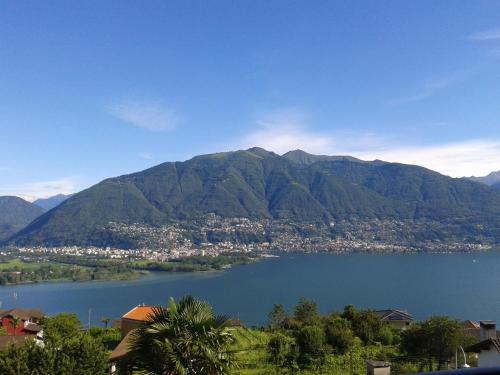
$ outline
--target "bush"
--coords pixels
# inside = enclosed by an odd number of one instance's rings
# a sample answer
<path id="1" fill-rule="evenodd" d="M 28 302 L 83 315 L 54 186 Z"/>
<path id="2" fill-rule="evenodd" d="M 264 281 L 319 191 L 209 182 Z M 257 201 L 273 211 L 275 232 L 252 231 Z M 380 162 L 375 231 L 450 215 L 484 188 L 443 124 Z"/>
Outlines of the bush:
<path id="1" fill-rule="evenodd" d="M 354 341 L 354 335 L 352 331 L 350 322 L 344 318 L 336 316 L 337 317 L 331 317 L 326 319 L 325 326 L 326 342 L 332 347 L 335 352 L 340 353 L 344 353 L 348 351 L 352 346 Z"/>
<path id="2" fill-rule="evenodd" d="M 318 326 L 305 326 L 297 332 L 297 342 L 299 350 L 298 361 L 299 366 L 304 367 L 323 364 L 327 353 L 326 348 L 326 340 L 324 331 Z"/>
<path id="3" fill-rule="evenodd" d="M 269 355 L 269 361 L 274 364 L 282 368 L 292 368 L 296 367 L 296 362 L 298 354 L 296 342 L 293 338 L 281 333 L 275 333 L 270 339 L 267 347 Z"/>

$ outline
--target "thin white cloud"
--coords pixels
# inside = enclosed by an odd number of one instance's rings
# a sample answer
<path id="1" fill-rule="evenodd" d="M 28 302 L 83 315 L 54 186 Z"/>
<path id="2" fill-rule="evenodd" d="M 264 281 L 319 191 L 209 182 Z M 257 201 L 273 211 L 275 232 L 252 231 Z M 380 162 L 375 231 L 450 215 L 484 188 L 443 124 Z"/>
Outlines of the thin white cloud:
<path id="1" fill-rule="evenodd" d="M 178 126 L 179 118 L 178 113 L 174 110 L 165 106 L 158 102 L 139 102 L 129 101 L 110 106 L 108 109 L 109 113 L 120 120 L 135 126 L 152 131 L 169 131 L 173 130 Z"/>
<path id="2" fill-rule="evenodd" d="M 47 181 L 40 181 L 16 185 L 3 187 L 0 188 L 0 196 L 11 195 L 20 197 L 29 201 L 33 201 L 39 198 L 47 198 L 59 194 L 71 194 L 77 192 L 80 185 L 80 178 L 76 176 L 71 176 L 59 179 Z"/>
<path id="3" fill-rule="evenodd" d="M 467 37 L 466 39 L 472 41 L 483 41 L 496 40 L 500 40 L 500 28 L 495 28 L 497 29 L 493 29 L 477 32 L 472 34 Z"/>
<path id="4" fill-rule="evenodd" d="M 492 171 L 500 170 L 500 139 L 496 140 L 477 139 L 460 142 L 444 143 L 426 146 L 405 143 L 392 136 L 379 136 L 375 134 L 346 131 L 335 131 L 327 133 L 322 133 L 312 130 L 305 125 L 304 117 L 295 112 L 285 111 L 275 112 L 256 123 L 255 129 L 245 136 L 236 148 L 248 148 L 256 146 L 281 154 L 291 150 L 297 149 L 316 154 L 339 155 L 349 155 L 365 160 L 373 160 L 377 159 L 392 162 L 419 165 L 453 177 L 474 176 L 486 175 Z"/>
<path id="5" fill-rule="evenodd" d="M 326 135 L 313 132 L 306 128 L 304 115 L 300 111 L 293 109 L 286 109 L 272 112 L 264 116 L 256 121 L 256 129 L 245 137 L 239 148 L 249 148 L 254 146 L 258 146 L 279 153 L 283 153 L 294 149 L 303 148 L 307 144 L 306 150 L 310 152 L 322 153 L 332 149 L 333 143 L 333 139 Z"/>
<path id="6" fill-rule="evenodd" d="M 417 102 L 424 100 L 434 95 L 440 91 L 459 83 L 467 79 L 473 72 L 470 70 L 465 70 L 456 72 L 447 76 L 434 78 L 424 81 L 420 88 L 417 89 L 415 94 L 404 96 L 398 98 L 390 99 L 387 103 L 390 105 L 400 105 Z"/>
<path id="7" fill-rule="evenodd" d="M 460 142 L 436 144 L 429 146 L 407 145 L 388 145 L 381 149 L 376 149 L 359 152 L 353 152 L 353 155 L 366 160 L 380 159 L 387 161 L 418 165 L 428 168 L 453 177 L 473 176 L 483 176 L 489 174 L 490 172 L 500 170 L 500 140 L 493 140 L 477 139 Z"/>

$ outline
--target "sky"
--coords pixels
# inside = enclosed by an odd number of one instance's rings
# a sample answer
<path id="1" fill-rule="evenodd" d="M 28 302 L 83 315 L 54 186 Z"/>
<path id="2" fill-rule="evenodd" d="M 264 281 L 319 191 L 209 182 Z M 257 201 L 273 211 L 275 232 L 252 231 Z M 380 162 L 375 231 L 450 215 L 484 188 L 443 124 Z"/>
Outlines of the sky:
<path id="1" fill-rule="evenodd" d="M 79 191 L 106 178 L 142 170 L 166 161 L 181 161 L 200 154 L 260 146 L 280 154 L 295 149 L 320 154 L 355 156 L 367 160 L 377 159 L 421 165 L 453 177 L 485 175 L 500 168 L 500 1 L 407 0 L 403 1 L 184 0 L 178 1 L 130 0 L 44 1 L 7 0 L 0 2 L 0 195 L 17 195 L 29 199 Z"/>

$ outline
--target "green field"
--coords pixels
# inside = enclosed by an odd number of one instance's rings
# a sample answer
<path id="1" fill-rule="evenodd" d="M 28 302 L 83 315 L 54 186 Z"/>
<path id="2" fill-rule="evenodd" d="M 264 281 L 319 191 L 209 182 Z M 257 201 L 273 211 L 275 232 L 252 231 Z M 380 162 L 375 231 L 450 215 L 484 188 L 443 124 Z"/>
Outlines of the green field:
<path id="1" fill-rule="evenodd" d="M 82 265 L 62 263 L 49 260 L 39 260 L 27 261 L 17 258 L 5 258 L 0 260 L 0 285 L 7 285 L 53 281 L 66 281 L 119 280 L 126 280 L 138 277 L 139 273 L 125 267 L 118 267 L 112 264 L 108 265 L 105 264 L 97 266 Z"/>

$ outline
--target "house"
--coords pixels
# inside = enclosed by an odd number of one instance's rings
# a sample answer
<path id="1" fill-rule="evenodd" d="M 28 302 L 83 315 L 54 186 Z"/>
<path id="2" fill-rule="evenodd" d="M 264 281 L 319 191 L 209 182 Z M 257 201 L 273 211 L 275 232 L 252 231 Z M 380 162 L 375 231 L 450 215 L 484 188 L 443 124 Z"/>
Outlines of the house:
<path id="1" fill-rule="evenodd" d="M 39 324 L 44 315 L 42 311 L 38 309 L 22 309 L 14 308 L 16 309 L 4 310 L 0 310 L 0 325 L 6 332 L 10 336 L 22 336 L 29 335 L 42 336 L 42 329 Z M 17 318 L 17 323 L 14 328 L 14 322 Z"/>
<path id="2" fill-rule="evenodd" d="M 480 326 L 479 322 L 474 321 L 470 320 L 467 320 L 463 322 L 463 326 L 464 332 L 475 338 L 478 341 L 480 341 Z"/>
<path id="3" fill-rule="evenodd" d="M 369 375 L 390 375 L 391 373 L 391 368 L 389 363 L 384 361 L 368 360 L 366 362 L 367 368 L 366 366 L 367 370 L 366 374 Z"/>
<path id="4" fill-rule="evenodd" d="M 155 306 L 147 306 L 142 304 L 135 307 L 128 312 L 124 315 L 122 317 L 120 321 L 120 330 L 123 338 L 133 329 L 140 327 L 148 318 L 153 312 Z"/>
<path id="5" fill-rule="evenodd" d="M 413 320 L 413 316 L 407 312 L 402 310 L 392 309 L 388 309 L 384 310 L 378 310 L 374 313 L 385 323 L 395 328 L 400 330 L 404 330 L 408 328 L 412 324 Z"/>
<path id="6" fill-rule="evenodd" d="M 122 339 L 118 346 L 114 349 L 110 356 L 110 361 L 115 362 L 126 355 L 128 351 L 128 345 L 130 338 L 130 334 L 134 329 L 138 328 L 146 322 L 148 321 L 148 317 L 153 313 L 155 307 L 142 304 L 135 307 L 125 314 L 120 320 L 119 326 L 121 331 Z"/>
<path id="7" fill-rule="evenodd" d="M 500 366 L 500 340 L 497 335 L 496 324 L 494 321 L 479 321 L 480 331 L 480 342 L 464 349 L 467 352 L 473 352 L 478 354 L 478 367 L 491 367 Z"/>

